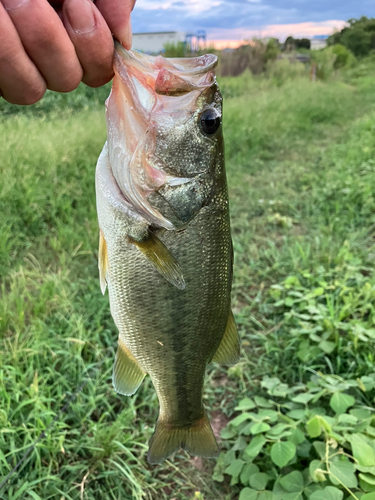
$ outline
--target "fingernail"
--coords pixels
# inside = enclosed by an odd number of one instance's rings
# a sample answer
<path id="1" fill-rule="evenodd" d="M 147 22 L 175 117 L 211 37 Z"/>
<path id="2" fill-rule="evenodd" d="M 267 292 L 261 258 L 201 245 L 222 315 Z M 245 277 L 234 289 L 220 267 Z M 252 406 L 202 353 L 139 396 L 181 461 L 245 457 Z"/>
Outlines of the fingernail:
<path id="1" fill-rule="evenodd" d="M 69 22 L 73 30 L 78 34 L 86 34 L 92 32 L 96 26 L 96 22 L 94 13 L 93 8 L 93 3 L 89 0 L 68 0 L 64 5 L 65 11 Z"/>
<path id="2" fill-rule="evenodd" d="M 125 49 L 130 50 L 132 45 L 132 32 L 131 19 L 129 18 L 128 24 L 121 34 L 121 39 L 119 40 Z"/>
<path id="3" fill-rule="evenodd" d="M 10 10 L 15 10 L 21 7 L 30 1 L 28 0 L 2 0 L 1 2 L 5 8 L 7 10 L 12 11 Z"/>

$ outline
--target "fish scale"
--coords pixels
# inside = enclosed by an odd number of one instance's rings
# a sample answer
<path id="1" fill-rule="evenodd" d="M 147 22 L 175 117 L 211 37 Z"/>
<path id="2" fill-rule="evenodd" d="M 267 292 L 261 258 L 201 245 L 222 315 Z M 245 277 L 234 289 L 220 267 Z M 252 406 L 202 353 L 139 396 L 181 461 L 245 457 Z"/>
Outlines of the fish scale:
<path id="1" fill-rule="evenodd" d="M 229 276 L 230 270 L 226 264 L 230 258 L 230 239 L 222 240 L 217 239 L 217 233 L 226 231 L 228 220 L 228 212 L 227 205 L 220 206 L 221 197 L 218 197 L 218 208 L 221 213 L 217 226 L 213 223 L 211 205 L 201 212 L 187 229 L 178 235 L 166 231 L 159 237 L 175 257 L 183 271 L 186 283 L 186 289 L 177 294 L 174 287 L 163 279 L 152 266 L 145 262 L 141 255 L 136 255 L 130 243 L 127 256 L 124 252 L 109 252 L 109 287 L 110 301 L 114 306 L 113 315 L 120 334 L 139 362 L 144 371 L 150 375 L 157 390 L 159 400 L 167 402 L 162 406 L 172 409 L 175 405 L 183 409 L 174 416 L 179 420 L 184 416 L 185 400 L 180 401 L 174 396 L 167 398 L 171 388 L 181 384 L 172 379 L 187 375 L 187 400 L 201 400 L 202 383 L 205 366 L 211 359 L 221 339 L 216 332 L 224 332 L 228 316 L 229 302 Z M 180 370 L 185 358 L 191 361 L 191 369 Z M 160 377 L 169 379 L 168 385 L 158 383 Z M 123 259 L 132 264 L 128 266 L 121 265 Z M 201 406 L 196 411 L 202 416 Z M 111 269 L 117 269 L 112 276 Z M 202 367 L 197 373 L 196 366 Z M 184 345 L 186 337 L 189 341 Z"/>
<path id="2" fill-rule="evenodd" d="M 111 313 L 119 332 L 119 345 L 115 361 L 113 378 L 115 389 L 122 394 L 130 395 L 136 391 L 146 373 L 150 376 L 158 396 L 160 407 L 158 422 L 150 444 L 148 458 L 151 463 L 158 463 L 181 447 L 193 454 L 204 456 L 217 456 L 218 448 L 202 403 L 202 396 L 206 366 L 212 360 L 232 365 L 238 360 L 239 340 L 230 306 L 232 274 L 232 248 L 221 122 L 221 99 L 213 72 L 214 56 L 187 60 L 184 72 L 182 59 L 175 67 L 176 78 L 168 77 L 167 82 L 182 86 L 173 90 L 173 97 L 163 95 L 163 80 L 157 77 L 162 63 L 173 73 L 173 59 L 154 58 L 129 52 L 116 46 L 114 87 L 107 103 L 108 140 L 98 161 L 96 177 L 97 205 L 100 230 L 99 268 L 102 290 L 108 285 Z M 150 169 L 142 150 L 143 145 L 155 166 Z M 129 137 L 119 132 L 137 130 L 138 137 Z M 147 176 L 142 174 L 143 167 L 147 169 Z M 164 147 L 169 139 L 171 147 Z M 152 180 L 155 173 L 158 183 Z M 204 116 L 207 123 L 201 125 Z"/>

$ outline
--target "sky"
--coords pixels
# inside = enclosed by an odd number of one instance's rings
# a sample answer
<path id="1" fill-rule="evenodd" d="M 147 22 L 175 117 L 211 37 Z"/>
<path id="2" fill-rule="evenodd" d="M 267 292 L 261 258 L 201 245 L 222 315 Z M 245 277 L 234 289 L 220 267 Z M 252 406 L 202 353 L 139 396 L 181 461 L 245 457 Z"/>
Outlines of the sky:
<path id="1" fill-rule="evenodd" d="M 309 36 L 329 34 L 336 28 L 341 29 L 346 21 L 351 18 L 357 18 L 363 15 L 374 17 L 374 0 L 368 0 L 137 0 L 132 16 L 133 32 L 166 31 L 176 30 L 195 33 L 199 29 L 205 29 L 209 40 L 233 41 L 259 37 L 274 36 L 284 40 L 288 35 L 301 36 Z"/>

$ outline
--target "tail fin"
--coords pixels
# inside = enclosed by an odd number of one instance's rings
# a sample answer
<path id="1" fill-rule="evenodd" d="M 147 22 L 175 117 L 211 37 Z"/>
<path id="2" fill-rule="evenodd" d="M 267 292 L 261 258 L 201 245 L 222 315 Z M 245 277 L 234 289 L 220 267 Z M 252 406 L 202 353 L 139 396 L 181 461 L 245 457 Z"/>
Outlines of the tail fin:
<path id="1" fill-rule="evenodd" d="M 184 449 L 194 456 L 213 457 L 218 456 L 219 452 L 217 443 L 206 414 L 202 418 L 196 422 L 189 428 L 175 427 L 168 422 L 158 421 L 154 434 L 151 438 L 148 455 L 148 460 L 150 464 L 157 464 L 167 459 L 169 456 L 180 448 Z"/>

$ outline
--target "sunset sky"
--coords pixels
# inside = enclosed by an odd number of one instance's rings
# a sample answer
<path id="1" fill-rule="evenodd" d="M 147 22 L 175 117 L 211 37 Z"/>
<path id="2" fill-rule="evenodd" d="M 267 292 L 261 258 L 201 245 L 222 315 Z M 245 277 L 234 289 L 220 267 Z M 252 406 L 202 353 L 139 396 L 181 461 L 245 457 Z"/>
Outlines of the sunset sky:
<path id="1" fill-rule="evenodd" d="M 194 32 L 200 29 L 205 29 L 209 40 L 220 40 L 225 44 L 255 37 L 274 36 L 282 40 L 289 35 L 311 37 L 315 35 L 330 34 L 335 27 L 341 29 L 347 19 L 363 15 L 372 16 L 374 4 L 373 0 L 195 0 L 137 0 L 132 18 L 133 26 L 133 32 L 162 31 L 176 30 Z"/>

